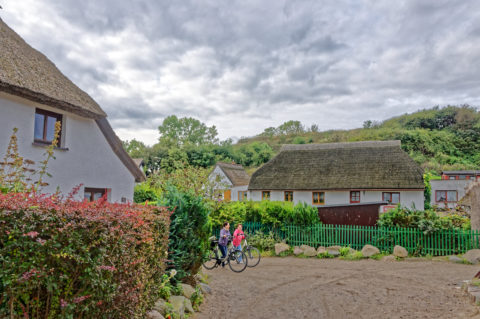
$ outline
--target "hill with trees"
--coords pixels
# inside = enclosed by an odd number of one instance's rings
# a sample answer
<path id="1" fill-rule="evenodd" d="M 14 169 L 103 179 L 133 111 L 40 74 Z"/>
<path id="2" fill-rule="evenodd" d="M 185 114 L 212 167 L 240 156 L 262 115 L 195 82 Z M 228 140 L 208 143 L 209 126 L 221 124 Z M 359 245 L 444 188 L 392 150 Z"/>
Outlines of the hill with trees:
<path id="1" fill-rule="evenodd" d="M 124 146 L 132 157 L 139 157 L 145 160 L 148 174 L 162 169 L 169 171 L 188 166 L 208 168 L 212 166 L 218 161 L 233 161 L 243 165 L 251 171 L 265 163 L 277 153 L 283 144 L 295 144 L 348 142 L 374 140 L 401 140 L 403 149 L 427 171 L 438 174 L 441 170 L 460 169 L 478 169 L 480 165 L 480 112 L 475 108 L 467 105 L 457 106 L 435 107 L 396 117 L 381 122 L 365 121 L 362 128 L 347 130 L 338 130 L 320 131 L 321 125 L 304 126 L 301 122 L 292 120 L 279 126 L 266 128 L 260 135 L 240 139 L 235 145 L 231 140 L 219 141 L 215 126 L 209 127 L 194 118 L 178 118 L 172 115 L 166 118 L 159 128 L 159 142 L 151 147 L 146 146 L 141 142 L 135 140 L 124 142 Z"/>

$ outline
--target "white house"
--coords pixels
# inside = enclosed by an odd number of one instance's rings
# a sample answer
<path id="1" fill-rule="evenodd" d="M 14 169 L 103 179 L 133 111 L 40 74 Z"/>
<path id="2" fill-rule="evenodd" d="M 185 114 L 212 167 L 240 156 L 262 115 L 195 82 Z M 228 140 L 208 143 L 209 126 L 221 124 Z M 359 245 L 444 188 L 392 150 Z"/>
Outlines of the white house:
<path id="1" fill-rule="evenodd" d="M 250 176 L 247 174 L 242 165 L 218 162 L 212 171 L 209 176 L 210 181 L 216 184 L 216 189 L 222 192 L 222 196 L 224 200 L 231 201 L 248 200 L 248 187 Z"/>
<path id="2" fill-rule="evenodd" d="M 304 202 L 317 207 L 329 206 L 354 206 L 374 204 L 380 204 L 383 211 L 399 203 L 404 206 L 424 210 L 424 187 L 422 170 L 401 148 L 400 141 L 369 141 L 365 142 L 292 145 L 283 145 L 281 152 L 253 174 L 248 187 L 251 201 L 266 200 Z"/>
<path id="3" fill-rule="evenodd" d="M 83 184 L 77 199 L 96 199 L 107 193 L 109 201 L 118 202 L 132 201 L 134 184 L 145 179 L 144 174 L 123 149 L 121 142 L 107 121 L 105 113 L 95 101 L 60 72 L 55 65 L 42 54 L 31 47 L 0 19 L 0 158 L 4 156 L 13 129 L 18 128 L 17 136 L 20 155 L 37 163 L 43 160 L 46 147 L 52 142 L 54 126 L 57 121 L 61 122 L 60 144 L 55 153 L 56 159 L 49 162 L 48 171 L 53 177 L 44 180 L 50 184 L 42 191 L 54 193 L 58 186 L 62 193 L 69 193 L 76 185 Z"/>
<path id="4" fill-rule="evenodd" d="M 460 171 L 443 171 L 441 180 L 430 180 L 431 190 L 431 206 L 435 205 L 441 208 L 452 208 L 456 207 L 458 202 L 465 196 L 466 190 L 470 183 L 476 181 L 480 181 L 480 171 L 476 170 L 464 170 Z"/>

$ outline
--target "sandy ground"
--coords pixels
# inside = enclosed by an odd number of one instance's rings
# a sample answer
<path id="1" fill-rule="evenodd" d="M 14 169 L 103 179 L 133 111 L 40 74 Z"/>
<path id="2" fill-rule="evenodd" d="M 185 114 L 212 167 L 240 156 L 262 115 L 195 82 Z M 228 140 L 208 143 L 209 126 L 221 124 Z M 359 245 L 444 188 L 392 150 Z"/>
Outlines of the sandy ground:
<path id="1" fill-rule="evenodd" d="M 202 270 L 210 276 L 209 282 L 214 293 L 210 294 L 193 319 L 222 318 L 480 318 L 479 308 L 469 301 L 463 292 L 455 288 L 462 280 L 471 279 L 480 267 L 439 261 L 407 261 L 391 262 L 370 260 L 350 261 L 285 257 L 287 258 L 263 258 L 256 268 L 247 268 L 244 272 L 237 274 L 227 269 Z"/>

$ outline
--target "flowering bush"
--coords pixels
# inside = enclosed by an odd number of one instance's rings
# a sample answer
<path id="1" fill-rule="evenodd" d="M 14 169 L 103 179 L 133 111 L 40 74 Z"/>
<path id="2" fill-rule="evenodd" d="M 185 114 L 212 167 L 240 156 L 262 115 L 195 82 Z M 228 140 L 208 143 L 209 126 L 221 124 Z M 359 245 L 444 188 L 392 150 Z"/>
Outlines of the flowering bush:
<path id="1" fill-rule="evenodd" d="M 141 318 L 158 297 L 166 261 L 169 229 L 169 212 L 164 208 L 131 204 L 114 204 L 101 200 L 94 202 L 78 202 L 73 200 L 73 195 L 63 199 L 53 195 L 40 195 L 33 193 L 0 193 L 0 318 Z"/>

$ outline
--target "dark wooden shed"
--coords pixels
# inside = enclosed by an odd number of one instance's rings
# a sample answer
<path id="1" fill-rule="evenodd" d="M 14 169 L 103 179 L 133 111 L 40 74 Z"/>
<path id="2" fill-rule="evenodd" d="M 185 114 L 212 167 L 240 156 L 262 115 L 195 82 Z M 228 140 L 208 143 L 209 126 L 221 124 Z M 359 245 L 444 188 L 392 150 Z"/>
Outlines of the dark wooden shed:
<path id="1" fill-rule="evenodd" d="M 374 202 L 370 203 L 365 203 L 345 205 L 327 205 L 318 207 L 318 214 L 321 221 L 325 224 L 348 225 L 371 226 L 375 226 L 376 223 L 379 217 L 380 206 L 389 204 L 386 202 Z"/>

